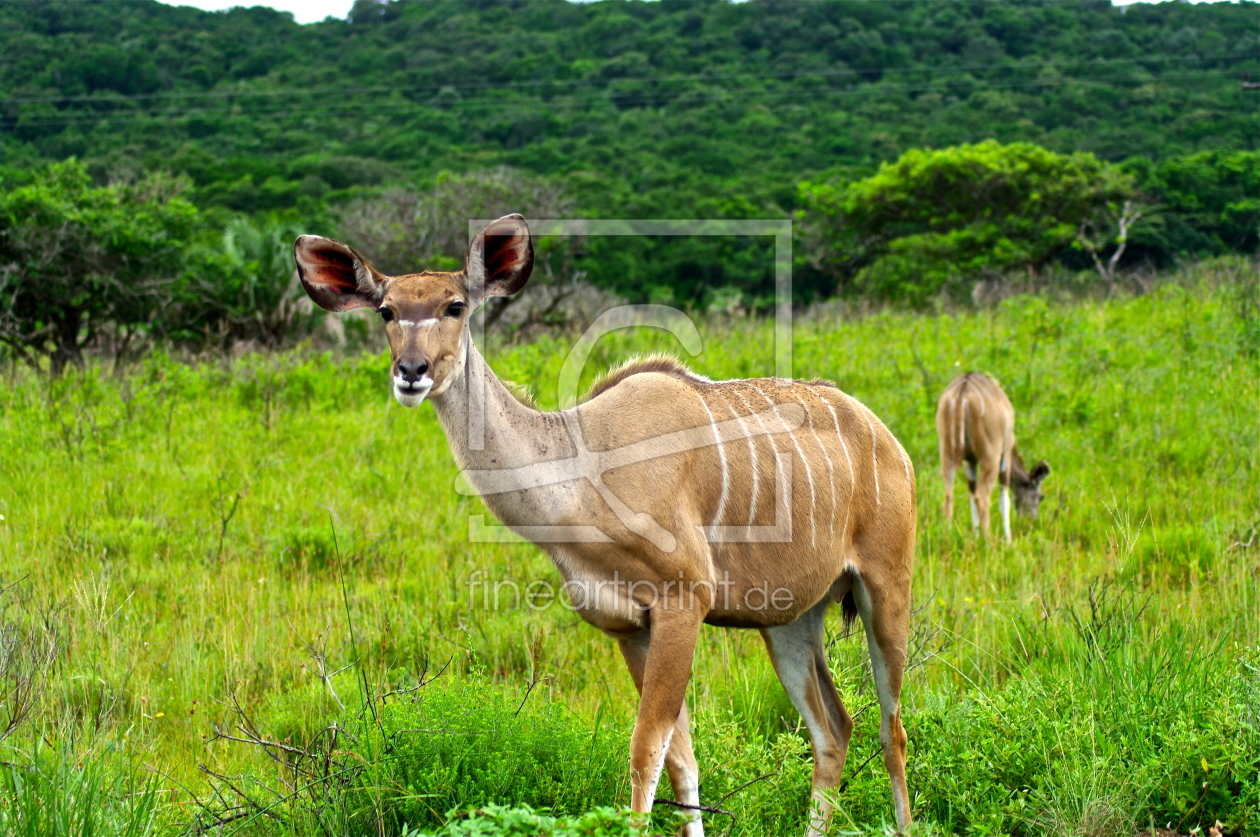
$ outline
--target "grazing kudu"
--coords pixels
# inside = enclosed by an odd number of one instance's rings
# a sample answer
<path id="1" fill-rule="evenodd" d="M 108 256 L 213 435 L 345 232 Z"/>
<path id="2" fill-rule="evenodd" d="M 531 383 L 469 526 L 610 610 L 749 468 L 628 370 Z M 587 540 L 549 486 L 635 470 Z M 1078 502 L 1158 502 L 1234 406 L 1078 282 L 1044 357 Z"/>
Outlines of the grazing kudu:
<path id="1" fill-rule="evenodd" d="M 332 312 L 372 306 L 383 318 L 392 356 L 391 390 L 404 407 L 431 400 L 464 476 L 498 519 L 545 550 L 562 574 L 571 601 L 584 619 L 616 639 L 641 699 L 630 745 L 632 808 L 650 811 L 662 770 L 666 770 L 676 798 L 690 813 L 687 837 L 702 836 L 697 765 L 692 749 L 685 696 L 701 624 L 760 629 L 783 687 L 808 726 L 815 761 L 809 834 L 819 835 L 827 828 L 853 725 L 833 683 L 825 653 L 824 614 L 833 600 L 864 623 L 881 713 L 881 744 L 900 828 L 911 821 L 905 774 L 906 744 L 899 703 L 906 653 L 915 529 L 915 482 L 911 462 L 899 443 L 870 410 L 829 383 L 765 379 L 712 382 L 670 359 L 656 358 L 629 363 L 599 381 L 581 404 L 558 412 L 541 412 L 519 401 L 491 371 L 470 336 L 469 316 L 491 296 L 513 294 L 524 288 L 534 264 L 531 233 L 519 214 L 493 221 L 473 239 L 464 271 L 384 276 L 346 244 L 310 235 L 297 238 L 294 254 L 302 283 L 313 301 Z"/>
<path id="2" fill-rule="evenodd" d="M 939 399 L 936 421 L 945 491 L 943 512 L 947 522 L 951 519 L 953 507 L 953 488 L 957 466 L 965 462 L 973 527 L 988 535 L 991 494 L 996 481 L 1002 483 L 999 503 L 1005 540 L 1011 541 L 1009 491 L 1014 488 L 1016 509 L 1032 519 L 1036 518 L 1041 497 L 1040 484 L 1051 469 L 1043 460 L 1028 472 L 1015 446 L 1013 405 L 996 380 L 982 373 L 965 373 L 952 381 Z"/>

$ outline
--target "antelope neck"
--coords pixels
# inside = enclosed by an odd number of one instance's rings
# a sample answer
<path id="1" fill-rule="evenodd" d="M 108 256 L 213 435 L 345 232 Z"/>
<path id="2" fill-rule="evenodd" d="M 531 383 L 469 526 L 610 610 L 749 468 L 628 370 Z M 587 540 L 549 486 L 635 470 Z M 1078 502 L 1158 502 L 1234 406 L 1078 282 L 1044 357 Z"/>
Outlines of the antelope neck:
<path id="1" fill-rule="evenodd" d="M 560 414 L 543 412 L 526 405 L 513 396 L 489 366 L 470 337 L 466 335 L 463 368 L 455 370 L 455 379 L 442 394 L 431 399 L 457 463 L 462 470 L 495 470 L 518 467 L 574 455 L 576 450 Z M 481 445 L 474 445 L 470 439 L 470 427 L 476 427 L 479 422 L 483 429 Z M 483 393 L 479 409 L 475 396 L 477 388 Z"/>

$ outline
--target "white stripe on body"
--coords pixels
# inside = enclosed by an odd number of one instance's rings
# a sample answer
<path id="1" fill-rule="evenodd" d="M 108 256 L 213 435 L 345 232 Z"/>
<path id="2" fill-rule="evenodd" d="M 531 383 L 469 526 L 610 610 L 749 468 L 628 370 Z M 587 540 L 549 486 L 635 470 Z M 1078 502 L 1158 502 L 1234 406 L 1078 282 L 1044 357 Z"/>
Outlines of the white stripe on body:
<path id="1" fill-rule="evenodd" d="M 689 768 L 682 768 L 681 773 L 680 787 L 675 789 L 677 800 L 680 804 L 697 807 L 700 803 L 699 796 L 699 779 L 698 772 Z M 699 810 L 684 810 L 687 821 L 681 833 L 682 837 L 704 837 L 703 827 Z"/>
<path id="2" fill-rule="evenodd" d="M 835 537 L 834 526 L 836 514 L 836 504 L 837 500 L 834 473 L 834 464 L 830 455 L 823 444 L 815 428 L 812 415 L 807 414 L 809 429 L 816 443 L 826 459 L 829 477 L 831 505 L 830 524 L 830 535 L 833 542 Z M 818 399 L 828 406 L 826 400 L 808 387 L 807 391 L 811 397 Z"/>
<path id="3" fill-rule="evenodd" d="M 654 767 L 650 783 L 646 783 L 644 786 L 645 795 L 649 802 L 655 798 L 655 793 L 658 786 L 661 774 L 664 770 L 666 758 L 674 733 L 675 727 L 671 725 L 667 731 L 663 741 L 657 763 Z"/>
<path id="4" fill-rule="evenodd" d="M 979 523 L 978 505 L 976 499 L 974 491 L 969 490 L 969 495 L 972 523 L 973 529 L 978 529 Z M 965 464 L 969 487 L 976 485 L 977 479 L 976 468 L 971 462 L 966 462 Z"/>
<path id="5" fill-rule="evenodd" d="M 786 478 L 782 471 L 781 459 L 777 454 L 771 433 L 759 414 L 755 412 L 749 403 L 737 392 L 732 393 L 742 402 L 756 420 L 761 429 L 761 434 L 767 438 L 770 451 L 775 463 L 777 496 L 781 496 L 786 484 Z M 750 517 L 749 526 L 754 525 L 754 519 Z M 777 520 L 777 505 L 776 507 L 776 522 Z"/>
<path id="6" fill-rule="evenodd" d="M 1011 537 L 1010 522 L 1010 498 L 1008 486 L 1004 485 L 1000 486 L 999 507 L 1002 519 L 1003 531 L 1005 539 L 1009 541 Z"/>
<path id="7" fill-rule="evenodd" d="M 914 487 L 913 471 L 913 467 L 907 452 L 899 441 L 894 435 L 893 440 L 897 448 L 902 461 L 904 472 L 909 486 Z"/>
<path id="8" fill-rule="evenodd" d="M 795 433 L 788 433 L 797 454 L 801 459 L 805 466 L 811 497 L 811 510 L 810 514 L 811 528 L 811 547 L 817 547 L 816 536 L 817 523 L 815 517 L 817 508 L 815 488 L 809 463 L 795 437 Z M 777 405 L 760 388 L 750 383 L 750 386 L 760 394 L 773 409 Z"/>
<path id="9" fill-rule="evenodd" d="M 713 414 L 702 396 L 700 396 L 700 400 L 710 421 L 719 455 L 722 473 L 722 488 L 716 514 L 709 528 L 709 537 L 710 541 L 716 540 L 716 528 L 721 522 L 729 492 L 729 482 L 728 463 L 722 440 Z"/>
<path id="10" fill-rule="evenodd" d="M 876 450 L 877 448 L 877 438 L 869 415 L 867 419 L 868 428 L 871 434 L 872 450 L 872 471 L 873 475 L 876 505 L 878 509 L 880 505 L 880 490 Z"/>
<path id="11" fill-rule="evenodd" d="M 762 433 L 767 439 L 771 455 L 775 461 L 776 479 L 776 496 L 781 496 L 786 484 L 786 478 L 782 470 L 781 458 L 777 454 L 771 432 L 767 427 L 763 419 L 737 391 L 735 394 L 748 409 L 761 428 Z"/>
<path id="12" fill-rule="evenodd" d="M 960 458 L 966 450 L 965 436 L 968 413 L 968 403 L 960 394 L 955 401 L 955 413 L 958 414 L 957 406 L 961 401 L 961 417 L 957 424 L 958 443 L 956 449 Z"/>
<path id="13" fill-rule="evenodd" d="M 838 423 L 838 416 L 834 407 L 830 402 L 824 398 L 823 400 L 831 414 L 834 427 L 848 466 L 850 481 L 850 491 L 855 485 L 855 475 L 852 460 L 846 443 Z M 851 510 L 851 502 L 846 504 L 846 510 L 844 526 L 842 532 L 842 539 L 847 532 Z"/>
<path id="14" fill-rule="evenodd" d="M 752 483 L 748 526 L 755 525 L 755 515 L 758 497 L 759 479 L 756 453 L 753 434 L 749 432 L 748 427 L 743 418 L 723 397 L 723 401 L 738 421 L 740 427 L 745 433 L 749 444 L 750 460 L 752 475 Z M 747 402 L 737 393 L 732 393 L 747 407 Z"/>

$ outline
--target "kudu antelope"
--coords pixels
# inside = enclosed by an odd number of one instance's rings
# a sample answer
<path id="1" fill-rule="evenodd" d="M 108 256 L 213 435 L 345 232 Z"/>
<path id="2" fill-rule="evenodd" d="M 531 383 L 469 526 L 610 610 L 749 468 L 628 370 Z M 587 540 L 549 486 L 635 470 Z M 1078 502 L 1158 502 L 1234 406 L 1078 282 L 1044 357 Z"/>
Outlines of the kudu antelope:
<path id="1" fill-rule="evenodd" d="M 996 481 L 1002 483 L 999 504 L 1005 540 L 1011 541 L 1009 491 L 1014 488 L 1016 509 L 1032 519 L 1036 518 L 1041 497 L 1040 484 L 1050 470 L 1046 462 L 1039 462 L 1030 472 L 1026 470 L 1015 444 L 1013 406 L 996 380 L 982 373 L 965 373 L 952 381 L 939 399 L 936 422 L 945 490 L 943 512 L 947 522 L 951 519 L 953 507 L 953 488 L 957 466 L 965 462 L 973 527 L 988 535 L 991 494 Z"/>
<path id="2" fill-rule="evenodd" d="M 911 462 L 896 439 L 868 408 L 828 383 L 765 379 L 713 382 L 661 357 L 630 363 L 601 379 L 582 403 L 560 412 L 541 412 L 517 400 L 489 368 L 470 336 L 469 316 L 491 296 L 513 294 L 524 288 L 534 264 L 531 236 L 523 217 L 511 214 L 490 224 L 473 238 L 464 271 L 385 276 L 346 244 L 314 236 L 298 237 L 294 254 L 302 283 L 313 301 L 332 312 L 371 306 L 383 319 L 392 357 L 391 390 L 404 407 L 431 400 L 462 472 L 496 517 L 548 553 L 564 578 L 569 598 L 584 619 L 616 639 L 641 699 L 630 745 L 632 808 L 650 811 L 662 770 L 666 771 L 677 801 L 690 810 L 687 837 L 700 836 L 698 767 L 692 751 L 685 698 L 700 624 L 760 629 L 783 687 L 808 726 L 814 757 L 810 835 L 822 834 L 833 809 L 828 793 L 839 784 L 853 725 L 833 683 L 824 651 L 824 613 L 833 600 L 863 620 L 881 711 L 880 738 L 899 828 L 911 821 L 905 773 L 907 739 L 900 718 L 899 698 L 905 663 L 915 531 L 915 482 Z M 567 538 L 539 534 L 566 526 Z"/>

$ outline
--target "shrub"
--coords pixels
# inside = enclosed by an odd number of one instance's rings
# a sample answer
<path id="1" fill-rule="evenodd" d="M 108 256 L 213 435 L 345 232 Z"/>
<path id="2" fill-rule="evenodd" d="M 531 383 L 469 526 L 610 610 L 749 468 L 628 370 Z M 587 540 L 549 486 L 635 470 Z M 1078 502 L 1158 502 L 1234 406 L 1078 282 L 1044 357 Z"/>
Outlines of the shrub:
<path id="1" fill-rule="evenodd" d="M 487 806 L 483 811 L 474 811 L 465 819 L 454 820 L 436 832 L 409 832 L 404 837 L 635 837 L 651 833 L 642 820 L 624 811 L 611 808 L 602 808 L 574 817 L 552 817 L 537 813 L 529 808 L 509 808 L 498 806 Z"/>
<path id="2" fill-rule="evenodd" d="M 628 797 L 626 734 L 592 727 L 560 704 L 513 689 L 475 682 L 430 684 L 412 702 L 389 705 L 380 714 L 378 731 L 388 758 L 380 763 L 383 774 L 376 777 L 395 789 L 393 819 L 412 824 L 440 825 L 453 810 L 492 804 L 524 805 L 557 813 L 578 814 L 597 807 L 616 804 Z"/>
<path id="3" fill-rule="evenodd" d="M 911 150 L 870 177 L 842 186 L 820 183 L 802 183 L 801 196 L 806 206 L 821 216 L 821 263 L 842 281 L 873 297 L 921 301 L 958 283 L 1015 270 L 1039 270 L 1055 253 L 1072 244 L 1083 222 L 1108 205 L 1132 196 L 1133 179 L 1087 153 L 1061 155 L 1029 143 L 1001 144 L 991 141 L 936 150 Z"/>
<path id="4" fill-rule="evenodd" d="M 183 279 L 186 249 L 201 225 L 198 210 L 180 196 L 187 182 L 156 173 L 137 182 L 94 187 L 84 164 L 72 159 L 39 170 L 27 184 L 0 192 L 0 340 L 31 365 L 46 357 L 55 376 L 69 364 L 81 365 L 84 346 L 107 334 L 124 347 L 136 332 L 159 325 Z"/>

